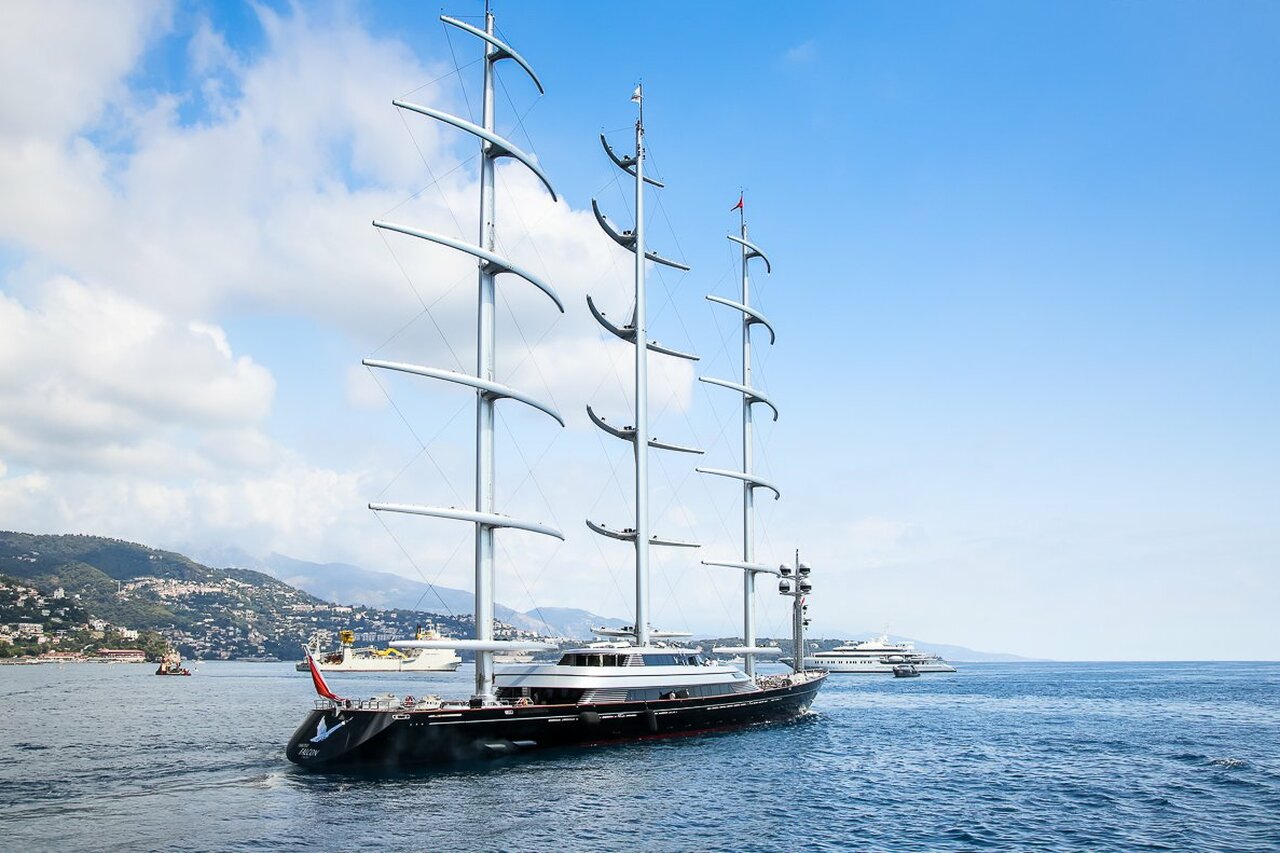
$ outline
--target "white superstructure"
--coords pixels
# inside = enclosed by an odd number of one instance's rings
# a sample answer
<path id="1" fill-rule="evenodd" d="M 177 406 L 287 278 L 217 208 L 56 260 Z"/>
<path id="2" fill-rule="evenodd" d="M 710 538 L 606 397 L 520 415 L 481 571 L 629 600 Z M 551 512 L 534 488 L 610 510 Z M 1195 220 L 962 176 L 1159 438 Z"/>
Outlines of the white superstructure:
<path id="1" fill-rule="evenodd" d="M 919 673 L 955 672 L 956 668 L 937 655 L 918 651 L 912 642 L 890 642 L 887 634 L 864 641 L 846 643 L 832 650 L 818 652 L 805 658 L 805 666 L 823 669 L 837 673 L 892 674 L 895 666 L 905 664 L 913 665 Z"/>
<path id="2" fill-rule="evenodd" d="M 565 651 L 558 662 L 503 666 L 497 673 L 496 683 L 499 699 L 538 705 L 569 703 L 588 704 L 647 701 L 755 693 L 761 688 L 740 669 L 713 661 L 696 649 L 659 645 L 640 647 L 619 644 L 611 648 L 592 646 Z"/>

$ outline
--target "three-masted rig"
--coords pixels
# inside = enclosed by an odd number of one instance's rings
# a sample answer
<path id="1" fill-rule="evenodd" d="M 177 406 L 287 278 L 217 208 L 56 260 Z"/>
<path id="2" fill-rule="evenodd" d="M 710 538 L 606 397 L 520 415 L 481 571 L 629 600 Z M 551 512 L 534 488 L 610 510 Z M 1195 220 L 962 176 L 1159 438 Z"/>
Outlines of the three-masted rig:
<path id="1" fill-rule="evenodd" d="M 493 15 L 487 11 L 483 30 L 444 16 L 443 21 L 482 39 L 485 44 L 483 127 L 426 107 L 395 101 L 398 107 L 448 123 L 481 139 L 481 233 L 478 245 L 384 221 L 374 225 L 466 252 L 478 259 L 480 290 L 476 376 L 402 363 L 366 360 L 364 364 L 440 379 L 476 388 L 476 500 L 474 510 L 446 509 L 403 504 L 371 504 L 371 509 L 469 521 L 476 526 L 476 639 L 439 641 L 477 652 L 475 689 L 471 698 L 455 700 L 399 698 L 347 699 L 335 694 L 314 664 L 310 672 L 319 697 L 287 746 L 289 760 L 314 769 L 370 765 L 417 765 L 496 757 L 544 747 L 599 744 L 736 727 L 791 718 L 807 710 L 826 673 L 804 673 L 753 679 L 735 667 L 718 664 L 697 650 L 663 644 L 648 623 L 648 548 L 655 545 L 692 546 L 654 536 L 649 530 L 647 460 L 649 448 L 698 452 L 656 441 L 648 435 L 648 351 L 689 358 L 648 340 L 644 286 L 645 261 L 681 266 L 644 250 L 643 196 L 645 183 L 657 184 L 644 175 L 642 92 L 633 95 L 641 111 L 636 121 L 635 154 L 620 158 L 604 143 L 609 158 L 636 180 L 636 224 L 632 233 L 613 230 L 593 202 L 598 220 L 613 240 L 635 254 L 635 315 L 626 326 L 613 326 L 588 299 L 588 308 L 611 333 L 635 344 L 635 426 L 615 428 L 588 408 L 592 422 L 634 446 L 636 482 L 636 526 L 616 531 L 588 521 L 595 532 L 634 543 L 636 558 L 636 619 L 626 635 L 632 642 L 565 650 L 557 662 L 512 664 L 495 671 L 493 652 L 552 648 L 540 643 L 501 643 L 493 640 L 493 534 L 497 528 L 512 528 L 562 537 L 557 530 L 498 514 L 493 504 L 493 403 L 501 397 L 525 402 L 564 423 L 553 409 L 494 380 L 494 276 L 509 272 L 535 285 L 563 309 L 551 286 L 494 253 L 493 159 L 508 156 L 525 164 L 552 190 L 549 182 L 533 160 L 493 131 L 493 72 L 499 60 L 512 59 L 538 81 L 527 62 L 495 35 Z M 393 641 L 397 647 L 435 647 L 434 641 Z"/>

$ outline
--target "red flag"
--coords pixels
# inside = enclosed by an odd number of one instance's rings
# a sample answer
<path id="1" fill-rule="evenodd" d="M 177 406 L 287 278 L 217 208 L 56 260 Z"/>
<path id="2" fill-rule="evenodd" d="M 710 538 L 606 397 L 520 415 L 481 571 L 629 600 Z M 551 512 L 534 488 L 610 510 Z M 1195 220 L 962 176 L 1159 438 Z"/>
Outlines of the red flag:
<path id="1" fill-rule="evenodd" d="M 740 194 L 740 198 L 735 206 L 731 208 L 731 212 L 735 210 L 744 210 L 743 194 Z"/>
<path id="2" fill-rule="evenodd" d="M 337 702 L 342 700 L 330 690 L 311 653 L 310 649 L 306 649 L 306 653 L 314 688 L 321 697 Z"/>

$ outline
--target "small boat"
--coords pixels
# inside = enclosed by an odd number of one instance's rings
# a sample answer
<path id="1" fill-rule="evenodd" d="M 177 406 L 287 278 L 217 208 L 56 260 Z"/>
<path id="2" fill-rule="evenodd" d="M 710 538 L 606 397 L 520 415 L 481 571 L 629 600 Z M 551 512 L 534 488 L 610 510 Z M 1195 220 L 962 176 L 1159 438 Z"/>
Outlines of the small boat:
<path id="1" fill-rule="evenodd" d="M 894 666 L 892 670 L 894 678 L 910 678 L 919 677 L 920 674 L 915 665 L 903 663 Z"/>
<path id="2" fill-rule="evenodd" d="M 170 651 L 164 655 L 159 666 L 154 675 L 165 676 L 189 676 L 192 674 L 190 670 L 181 666 L 181 659 L 179 654 L 175 651 Z"/>

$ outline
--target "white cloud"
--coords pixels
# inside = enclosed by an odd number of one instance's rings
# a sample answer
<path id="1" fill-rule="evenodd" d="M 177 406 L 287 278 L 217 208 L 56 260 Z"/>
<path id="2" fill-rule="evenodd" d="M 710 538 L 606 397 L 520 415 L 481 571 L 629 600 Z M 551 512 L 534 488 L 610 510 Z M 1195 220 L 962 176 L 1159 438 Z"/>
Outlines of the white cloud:
<path id="1" fill-rule="evenodd" d="M 320 560 L 347 560 L 407 571 L 399 552 L 362 508 L 405 460 L 351 458 L 336 466 L 306 458 L 267 431 L 276 382 L 247 343 L 230 341 L 224 329 L 237 315 L 300 315 L 340 339 L 379 342 L 419 313 L 411 328 L 371 355 L 464 370 L 473 368 L 475 261 L 459 253 L 369 226 L 375 216 L 475 240 L 474 168 L 451 169 L 474 155 L 473 139 L 418 116 L 397 116 L 390 99 L 444 73 L 446 65 L 419 61 L 403 43 L 373 36 L 350 21 L 318 24 L 304 7 L 282 14 L 259 8 L 266 44 L 256 57 L 239 56 L 206 20 L 186 43 L 193 86 L 179 93 L 132 90 L 124 83 L 168 15 L 128 6 L 111 21 L 89 24 L 118 10 L 90 4 L 67 31 L 25 8 L 9 18 L 10 65 L 37 61 L 32 44 L 57 34 L 67 48 L 54 105 L 46 114 L 35 97 L 7 101 L 0 137 L 0 239 L 17 254 L 0 295 L 0 454 L 0 516 L 19 529 L 100 533 L 157 544 L 226 545 Z M 629 258 L 600 235 L 591 214 L 554 202 L 523 166 L 504 161 L 497 166 L 501 251 L 553 283 L 567 307 L 561 316 L 540 291 L 510 275 L 499 279 L 499 379 L 554 402 L 574 427 L 586 428 L 585 400 L 616 422 L 630 422 L 630 347 L 604 335 L 583 309 L 588 289 L 612 318 L 629 311 Z M 528 451 L 540 488 L 524 485 L 510 508 L 580 529 L 584 478 L 556 481 L 568 463 L 556 452 Z M 687 362 L 653 359 L 652 386 L 666 388 L 654 408 L 677 415 L 689 405 L 694 372 Z M 354 365 L 333 378 L 354 408 L 381 405 L 383 393 Z M 448 559 L 434 526 L 418 524 L 400 535 L 421 558 Z M 415 92 L 412 99 L 454 112 L 466 109 L 442 83 Z M 598 546 L 579 533 L 572 546 L 587 582 L 603 583 L 589 566 Z M 538 542 L 527 549 L 550 558 L 560 546 Z M 89 32 L 110 34 L 110 47 L 93 43 Z M 414 496 L 449 503 L 449 491 L 439 493 Z M 510 471 L 502 484 L 521 483 L 525 475 Z"/>
<path id="2" fill-rule="evenodd" d="M 0 512 L 6 527 L 43 532 L 69 532 L 111 536 L 152 544 L 198 543 L 205 546 L 232 543 L 250 552 L 265 554 L 274 550 L 316 560 L 351 558 L 350 539 L 352 532 L 374 536 L 373 525 L 358 523 L 368 488 L 357 475 L 313 468 L 287 453 L 277 453 L 277 463 L 247 476 L 213 472 L 210 476 L 173 484 L 143 472 L 112 478 L 72 471 L 27 474 L 0 479 Z"/>
<path id="3" fill-rule="evenodd" d="M 784 58 L 788 63 L 795 64 L 805 64 L 814 61 L 818 55 L 818 47 L 817 42 L 811 39 L 791 47 L 784 54 Z"/>
<path id="4" fill-rule="evenodd" d="M 120 96 L 123 76 L 135 65 L 148 37 L 169 25 L 169 4 L 161 2 L 136 3 L 123 0 L 84 3 L 71 0 L 42 0 L 38 2 L 11 2 L 0 5 L 0 98 L 0 137 L 59 139 L 96 119 L 109 99 Z"/>
<path id="5" fill-rule="evenodd" d="M 269 410 L 275 386 L 270 374 L 248 357 L 233 355 L 221 329 L 205 324 L 179 325 L 134 300 L 60 276 L 44 284 L 37 303 L 30 308 L 0 293 L 0 409 L 6 413 L 0 428 L 0 453 L 12 461 L 39 468 L 78 467 L 113 469 L 131 465 L 176 466 L 177 470 L 198 470 L 202 467 L 177 441 L 160 438 L 180 432 L 241 428 L 259 422 Z"/>

